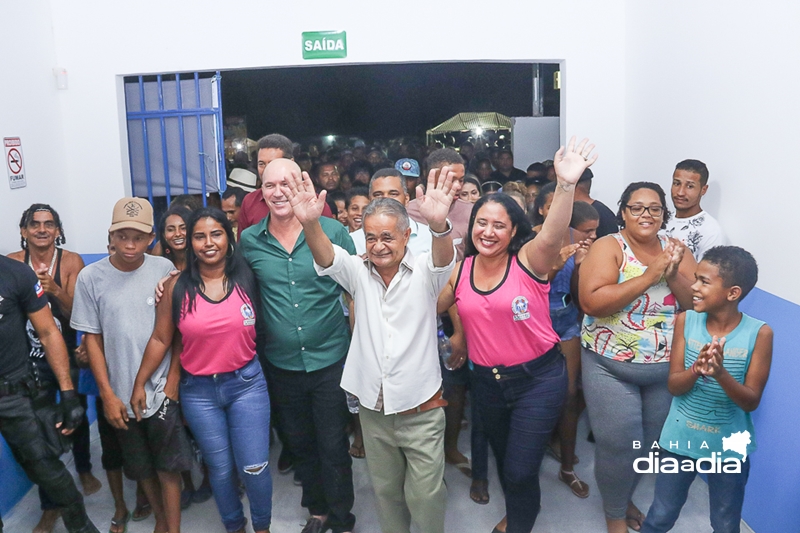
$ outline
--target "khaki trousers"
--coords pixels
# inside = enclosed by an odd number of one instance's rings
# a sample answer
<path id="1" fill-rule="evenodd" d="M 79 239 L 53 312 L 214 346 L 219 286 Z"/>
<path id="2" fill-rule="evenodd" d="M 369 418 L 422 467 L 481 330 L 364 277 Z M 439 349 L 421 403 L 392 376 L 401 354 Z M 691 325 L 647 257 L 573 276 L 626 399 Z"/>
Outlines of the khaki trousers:
<path id="1" fill-rule="evenodd" d="M 360 416 L 368 470 L 375 492 L 382 533 L 410 533 L 412 519 L 422 533 L 444 533 L 444 527 L 447 492 L 443 477 L 445 464 L 443 443 L 445 423 L 444 409 L 436 408 L 425 412 L 407 415 L 386 415 L 361 405 Z"/>

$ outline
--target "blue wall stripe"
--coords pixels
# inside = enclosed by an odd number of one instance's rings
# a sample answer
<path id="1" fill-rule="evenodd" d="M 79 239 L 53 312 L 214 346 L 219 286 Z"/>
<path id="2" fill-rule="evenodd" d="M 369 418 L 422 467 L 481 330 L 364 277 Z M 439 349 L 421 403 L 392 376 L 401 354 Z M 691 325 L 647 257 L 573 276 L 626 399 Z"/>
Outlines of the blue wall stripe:
<path id="1" fill-rule="evenodd" d="M 786 532 L 800 532 L 800 456 L 797 452 L 797 443 L 800 438 L 800 393 L 800 366 L 795 358 L 797 353 L 796 338 L 800 316 L 800 306 L 759 289 L 754 289 L 741 305 L 742 311 L 769 324 L 774 332 L 774 349 L 770 377 L 759 407 L 753 414 L 758 448 L 749 460 L 753 461 L 747 486 L 743 514 L 744 519 L 757 533 Z"/>

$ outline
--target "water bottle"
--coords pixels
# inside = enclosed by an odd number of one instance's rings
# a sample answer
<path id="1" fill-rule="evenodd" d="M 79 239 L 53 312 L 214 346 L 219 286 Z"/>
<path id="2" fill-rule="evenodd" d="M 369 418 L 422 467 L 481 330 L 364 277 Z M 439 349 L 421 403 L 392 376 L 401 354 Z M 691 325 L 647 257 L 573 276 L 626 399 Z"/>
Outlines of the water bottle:
<path id="1" fill-rule="evenodd" d="M 452 353 L 452 349 L 451 344 L 449 338 L 445 335 L 444 331 L 440 329 L 437 334 L 438 340 L 438 349 L 439 355 L 443 363 L 444 367 L 448 370 L 454 370 L 448 365 L 448 361 Z"/>

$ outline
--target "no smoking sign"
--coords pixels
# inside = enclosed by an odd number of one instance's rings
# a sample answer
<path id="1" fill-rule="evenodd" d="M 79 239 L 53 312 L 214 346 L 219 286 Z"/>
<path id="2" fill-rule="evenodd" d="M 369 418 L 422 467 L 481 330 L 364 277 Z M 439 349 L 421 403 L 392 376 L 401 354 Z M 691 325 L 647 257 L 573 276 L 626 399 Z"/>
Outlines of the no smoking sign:
<path id="1" fill-rule="evenodd" d="M 21 188 L 26 186 L 26 181 L 23 160 L 21 142 L 20 137 L 13 137 L 9 138 L 4 138 L 3 141 L 5 152 L 5 161 L 9 179 L 9 185 L 11 189 Z"/>

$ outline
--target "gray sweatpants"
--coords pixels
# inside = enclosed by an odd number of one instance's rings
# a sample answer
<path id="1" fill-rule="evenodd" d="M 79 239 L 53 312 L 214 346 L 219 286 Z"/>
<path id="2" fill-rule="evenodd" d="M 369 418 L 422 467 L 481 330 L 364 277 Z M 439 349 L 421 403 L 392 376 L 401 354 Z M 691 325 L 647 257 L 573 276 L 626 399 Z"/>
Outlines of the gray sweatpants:
<path id="1" fill-rule="evenodd" d="M 603 501 L 605 516 L 610 519 L 625 519 L 628 504 L 638 483 L 640 475 L 634 472 L 633 463 L 636 458 L 647 455 L 654 441 L 659 439 L 662 427 L 670 407 L 672 397 L 667 388 L 667 380 L 669 373 L 669 363 L 636 364 L 612 360 L 582 347 L 582 383 L 591 425 L 596 441 L 595 476 Z M 634 440 L 640 443 L 640 449 L 634 449 Z"/>

